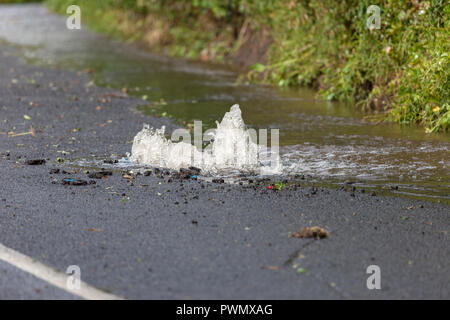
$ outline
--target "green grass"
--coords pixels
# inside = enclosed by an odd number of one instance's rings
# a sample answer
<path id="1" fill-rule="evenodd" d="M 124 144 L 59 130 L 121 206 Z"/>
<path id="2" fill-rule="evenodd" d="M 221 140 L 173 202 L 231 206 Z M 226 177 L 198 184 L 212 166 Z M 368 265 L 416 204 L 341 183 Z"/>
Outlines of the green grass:
<path id="1" fill-rule="evenodd" d="M 225 61 L 239 46 L 238 34 L 245 21 L 255 30 L 264 26 L 270 30 L 273 40 L 266 64 L 255 65 L 246 77 L 251 81 L 260 81 L 280 86 L 310 86 L 316 88 L 322 97 L 331 100 L 354 101 L 357 106 L 371 112 L 386 113 L 385 119 L 405 125 L 420 124 L 429 132 L 450 131 L 450 2 L 442 0 L 423 1 L 375 0 L 277 0 L 256 1 L 252 0 L 105 0 L 101 1 L 79 0 L 46 0 L 47 4 L 55 11 L 63 13 L 69 4 L 79 4 L 82 9 L 83 21 L 87 21 L 93 29 L 127 40 L 145 42 L 155 50 L 160 50 L 168 54 L 196 59 L 200 58 L 217 61 Z M 378 5 L 381 9 L 381 29 L 368 30 L 366 25 L 368 5 Z"/>

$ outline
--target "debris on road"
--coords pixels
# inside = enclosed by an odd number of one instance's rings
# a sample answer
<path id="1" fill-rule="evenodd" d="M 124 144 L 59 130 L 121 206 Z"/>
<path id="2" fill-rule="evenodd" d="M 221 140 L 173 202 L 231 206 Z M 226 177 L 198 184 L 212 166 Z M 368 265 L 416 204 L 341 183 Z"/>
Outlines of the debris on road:
<path id="1" fill-rule="evenodd" d="M 306 269 L 302 268 L 303 267 L 298 267 L 296 270 L 296 272 L 300 274 L 305 273 L 306 273 Z"/>
<path id="2" fill-rule="evenodd" d="M 49 174 L 61 174 L 68 175 L 73 174 L 70 172 L 68 172 L 64 170 L 60 170 L 59 168 L 54 168 L 49 171 Z M 75 172 L 72 173 L 76 173 L 77 172 Z"/>
<path id="3" fill-rule="evenodd" d="M 25 163 L 27 165 L 42 165 L 46 163 L 46 160 L 44 159 L 35 159 L 31 160 L 26 160 Z"/>
<path id="4" fill-rule="evenodd" d="M 272 187 L 276 190 L 279 191 L 280 191 L 286 186 L 283 182 L 279 182 L 277 183 Z"/>
<path id="5" fill-rule="evenodd" d="M 124 173 L 122 176 L 122 178 L 130 180 L 134 180 L 134 176 L 131 175 L 127 173 Z"/>
<path id="6" fill-rule="evenodd" d="M 36 131 L 31 125 L 30 127 L 30 131 L 26 132 L 16 133 L 12 131 L 6 132 L 0 132 L 0 134 L 8 134 L 9 137 L 16 137 L 28 135 L 32 135 L 34 138 L 36 135 Z"/>
<path id="7" fill-rule="evenodd" d="M 262 266 L 261 269 L 264 269 L 273 271 L 277 271 L 281 268 L 277 266 L 268 265 L 266 266 Z"/>
<path id="8" fill-rule="evenodd" d="M 190 166 L 192 167 L 187 168 L 196 175 L 199 175 L 201 173 L 201 169 L 196 167 Z"/>
<path id="9" fill-rule="evenodd" d="M 107 159 L 103 161 L 104 163 L 109 164 L 114 164 L 118 163 L 118 160 L 114 159 Z"/>
<path id="10" fill-rule="evenodd" d="M 320 239 L 328 237 L 329 235 L 328 231 L 326 229 L 316 226 L 312 226 L 314 227 L 308 227 L 302 228 L 296 232 L 291 235 L 291 237 L 296 238 L 313 238 L 317 239 L 320 238 Z"/>
<path id="11" fill-rule="evenodd" d="M 96 184 L 96 182 L 92 180 L 90 181 L 89 182 L 84 180 L 72 178 L 65 178 L 62 180 L 62 184 L 65 185 L 79 186 L 83 186 L 92 184 Z"/>
<path id="12" fill-rule="evenodd" d="M 88 177 L 94 179 L 102 179 L 107 177 L 108 176 L 112 176 L 113 174 L 113 172 L 112 171 L 100 170 L 102 171 L 88 173 Z"/>
<path id="13" fill-rule="evenodd" d="M 180 172 L 174 175 L 175 178 L 184 179 L 191 179 L 189 178 L 197 179 L 201 171 L 201 169 L 194 167 L 189 167 L 188 169 L 182 168 L 178 171 Z"/>
<path id="14" fill-rule="evenodd" d="M 152 170 L 146 170 L 143 175 L 146 176 L 150 176 L 152 174 Z"/>

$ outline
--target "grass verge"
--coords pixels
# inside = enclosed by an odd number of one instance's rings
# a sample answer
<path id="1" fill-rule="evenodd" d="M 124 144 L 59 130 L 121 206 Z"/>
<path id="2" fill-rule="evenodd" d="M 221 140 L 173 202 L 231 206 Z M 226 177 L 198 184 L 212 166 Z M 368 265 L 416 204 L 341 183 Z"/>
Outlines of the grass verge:
<path id="1" fill-rule="evenodd" d="M 321 96 L 330 100 L 354 101 L 356 105 L 368 111 L 386 114 L 385 119 L 406 125 L 411 124 L 420 124 L 429 132 L 449 132 L 450 125 L 450 2 L 443 0 L 424 1 L 326 0 L 271 0 L 265 1 L 243 0 L 137 0 L 105 0 L 101 1 L 79 0 L 46 0 L 47 5 L 57 12 L 64 13 L 68 5 L 75 4 L 81 6 L 83 22 L 87 22 L 92 29 L 126 40 L 143 42 L 154 50 L 186 58 L 218 61 L 231 61 L 240 55 L 252 63 L 246 79 L 282 86 L 308 86 L 316 88 Z M 380 7 L 380 29 L 367 29 L 367 21 L 374 13 L 367 10 L 371 4 Z M 254 54 L 254 47 L 270 38 L 270 45 L 262 46 L 267 52 Z M 262 39 L 253 35 L 267 33 Z M 248 50 L 240 52 L 244 46 Z"/>

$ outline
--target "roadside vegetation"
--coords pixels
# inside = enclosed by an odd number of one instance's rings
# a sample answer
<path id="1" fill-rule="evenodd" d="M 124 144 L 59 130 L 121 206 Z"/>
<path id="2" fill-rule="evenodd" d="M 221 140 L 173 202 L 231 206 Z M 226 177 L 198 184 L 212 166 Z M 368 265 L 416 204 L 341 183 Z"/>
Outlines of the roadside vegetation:
<path id="1" fill-rule="evenodd" d="M 153 50 L 176 56 L 213 61 L 230 62 L 246 56 L 252 65 L 245 65 L 244 80 L 274 84 L 281 87 L 290 86 L 309 86 L 317 89 L 319 94 L 326 99 L 333 100 L 353 101 L 357 106 L 384 119 L 406 125 L 411 124 L 421 124 L 427 132 L 450 131 L 450 2 L 446 0 L 421 1 L 413 0 L 402 1 L 350 0 L 269 0 L 265 1 L 247 0 L 104 0 L 100 1 L 82 0 L 47 0 L 48 7 L 62 14 L 70 4 L 81 6 L 83 22 L 87 22 L 93 29 L 125 40 L 136 41 L 147 45 Z M 380 6 L 380 29 L 369 30 L 366 25 L 368 17 L 367 8 L 371 5 Z M 266 42 L 268 48 L 261 48 L 260 44 Z"/>

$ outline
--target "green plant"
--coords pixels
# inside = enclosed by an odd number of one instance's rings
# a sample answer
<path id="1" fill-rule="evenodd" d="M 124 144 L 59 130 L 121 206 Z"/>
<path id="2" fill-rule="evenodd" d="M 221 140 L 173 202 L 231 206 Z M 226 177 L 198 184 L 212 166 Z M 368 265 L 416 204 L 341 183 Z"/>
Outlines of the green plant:
<path id="1" fill-rule="evenodd" d="M 427 132 L 449 131 L 450 75 L 449 53 L 450 49 L 450 3 L 446 0 L 419 1 L 377 0 L 265 0 L 107 0 L 101 1 L 79 0 L 47 0 L 48 5 L 58 12 L 65 13 L 65 9 L 70 3 L 82 6 L 83 17 L 94 29 L 121 38 L 147 42 L 155 50 L 162 50 L 168 54 L 203 60 L 225 61 L 239 46 L 239 34 L 244 24 L 256 30 L 262 27 L 269 29 L 273 40 L 266 62 L 255 64 L 248 74 L 248 80 L 274 84 L 280 86 L 310 86 L 318 89 L 319 94 L 325 99 L 352 101 L 365 110 L 386 113 L 388 119 L 404 125 L 419 124 L 425 127 Z M 368 5 L 378 5 L 381 10 L 381 29 L 369 30 L 366 26 Z"/>

